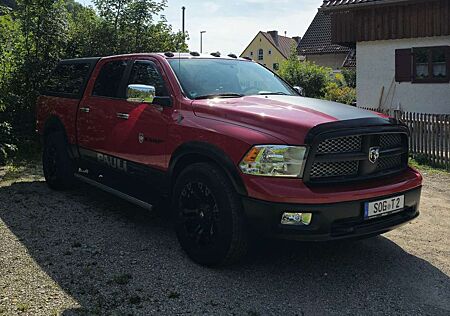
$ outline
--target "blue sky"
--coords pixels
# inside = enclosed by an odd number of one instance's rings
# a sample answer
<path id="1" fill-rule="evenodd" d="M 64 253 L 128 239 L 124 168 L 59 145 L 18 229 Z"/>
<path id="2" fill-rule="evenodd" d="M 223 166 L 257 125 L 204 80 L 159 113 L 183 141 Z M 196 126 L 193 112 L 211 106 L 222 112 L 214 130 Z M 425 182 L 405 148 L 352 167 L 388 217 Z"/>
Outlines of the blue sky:
<path id="1" fill-rule="evenodd" d="M 181 7 L 186 6 L 186 29 L 189 33 L 190 39 L 188 43 L 190 50 L 199 51 L 199 32 L 204 29 L 207 33 L 203 35 L 203 52 L 219 51 L 224 54 L 233 53 L 240 54 L 259 30 L 265 31 L 278 30 L 280 35 L 284 35 L 285 30 L 288 37 L 302 36 L 313 19 L 323 0 L 202 0 L 168 0 L 168 6 L 163 13 L 168 21 L 172 25 L 174 30 L 181 30 Z M 91 0 L 77 0 L 81 3 L 91 4 Z"/>

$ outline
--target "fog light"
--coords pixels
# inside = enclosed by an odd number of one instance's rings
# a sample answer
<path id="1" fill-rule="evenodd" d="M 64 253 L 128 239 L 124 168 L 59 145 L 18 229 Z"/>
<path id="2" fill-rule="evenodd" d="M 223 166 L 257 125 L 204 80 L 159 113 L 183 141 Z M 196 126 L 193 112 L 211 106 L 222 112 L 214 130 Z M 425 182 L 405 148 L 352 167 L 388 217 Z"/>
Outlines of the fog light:
<path id="1" fill-rule="evenodd" d="M 311 223 L 312 217 L 312 213 L 300 213 L 284 212 L 281 219 L 281 224 L 288 225 L 308 225 Z"/>

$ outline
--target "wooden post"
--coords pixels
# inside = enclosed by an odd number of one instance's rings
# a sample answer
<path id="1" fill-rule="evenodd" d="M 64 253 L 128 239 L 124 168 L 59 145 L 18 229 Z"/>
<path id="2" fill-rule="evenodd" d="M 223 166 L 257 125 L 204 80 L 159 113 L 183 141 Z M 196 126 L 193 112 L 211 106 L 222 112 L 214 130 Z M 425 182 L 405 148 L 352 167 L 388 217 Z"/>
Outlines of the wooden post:
<path id="1" fill-rule="evenodd" d="M 435 141 L 436 129 L 436 121 L 435 123 L 436 116 L 432 114 L 430 114 L 432 124 L 431 125 L 432 129 L 430 134 L 432 147 L 432 153 L 431 153 L 433 165 L 436 165 L 437 162 L 436 157 L 436 145 Z"/>
<path id="2" fill-rule="evenodd" d="M 430 114 L 425 114 L 425 120 L 426 134 L 427 152 L 426 150 L 427 159 L 431 162 L 433 162 L 433 159 L 431 159 L 431 132 L 430 134 L 431 127 L 431 123 Z"/>
<path id="3" fill-rule="evenodd" d="M 448 128 L 447 128 L 449 124 L 448 119 L 448 115 L 443 115 L 443 158 L 445 162 L 445 167 L 447 168 L 449 165 L 449 152 L 448 154 L 449 149 L 447 145 L 448 145 L 448 140 L 450 137 L 449 133 Z"/>

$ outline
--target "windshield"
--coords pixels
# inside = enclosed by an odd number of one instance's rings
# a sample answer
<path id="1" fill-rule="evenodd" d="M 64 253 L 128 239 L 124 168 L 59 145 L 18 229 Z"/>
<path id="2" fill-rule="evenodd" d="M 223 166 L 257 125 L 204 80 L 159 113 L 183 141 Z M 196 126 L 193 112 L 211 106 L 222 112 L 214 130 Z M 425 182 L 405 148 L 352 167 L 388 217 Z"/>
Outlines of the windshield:
<path id="1" fill-rule="evenodd" d="M 223 59 L 169 59 L 169 63 L 174 71 L 186 95 L 191 99 L 199 99 L 217 96 L 222 97 L 236 97 L 261 94 L 269 94 L 296 95 L 296 93 L 285 83 L 273 73 L 256 63 L 247 61 Z"/>

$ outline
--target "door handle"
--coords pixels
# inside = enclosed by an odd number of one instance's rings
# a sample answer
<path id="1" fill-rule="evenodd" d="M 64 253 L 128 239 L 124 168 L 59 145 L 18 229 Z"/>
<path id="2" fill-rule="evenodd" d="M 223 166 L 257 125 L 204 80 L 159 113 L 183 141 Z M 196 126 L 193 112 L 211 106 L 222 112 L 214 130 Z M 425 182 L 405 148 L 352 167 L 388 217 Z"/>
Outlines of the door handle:
<path id="1" fill-rule="evenodd" d="M 88 107 L 80 107 L 80 111 L 84 113 L 89 113 L 90 112 L 90 108 Z"/>
<path id="2" fill-rule="evenodd" d="M 127 120 L 129 118 L 129 114 L 125 113 L 119 113 L 121 112 L 117 113 L 116 114 L 117 118 L 123 119 Z"/>

